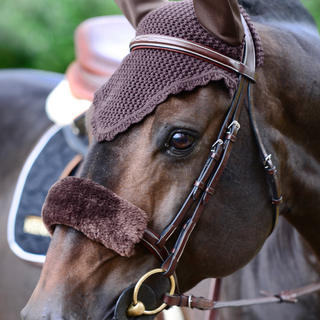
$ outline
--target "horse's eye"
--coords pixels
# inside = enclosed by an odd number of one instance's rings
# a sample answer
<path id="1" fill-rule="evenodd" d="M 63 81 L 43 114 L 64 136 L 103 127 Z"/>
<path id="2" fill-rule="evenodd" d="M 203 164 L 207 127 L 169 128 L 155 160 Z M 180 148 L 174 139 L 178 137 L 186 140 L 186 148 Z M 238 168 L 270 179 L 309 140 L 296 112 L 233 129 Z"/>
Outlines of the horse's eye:
<path id="1" fill-rule="evenodd" d="M 178 132 L 173 135 L 169 142 L 169 145 L 179 150 L 184 150 L 188 149 L 194 145 L 195 139 L 194 137 L 185 133 L 180 133 Z"/>

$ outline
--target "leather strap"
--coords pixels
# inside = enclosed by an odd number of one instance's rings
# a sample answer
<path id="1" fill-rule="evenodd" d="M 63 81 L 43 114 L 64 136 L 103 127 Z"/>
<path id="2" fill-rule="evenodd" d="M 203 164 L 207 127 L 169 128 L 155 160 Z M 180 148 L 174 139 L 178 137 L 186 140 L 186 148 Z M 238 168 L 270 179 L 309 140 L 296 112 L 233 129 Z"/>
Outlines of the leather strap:
<path id="1" fill-rule="evenodd" d="M 133 51 L 137 49 L 147 48 L 150 49 L 159 49 L 181 53 L 201 59 L 213 64 L 223 68 L 237 73 L 247 77 L 255 83 L 256 77 L 255 69 L 251 69 L 246 65 L 240 62 L 230 58 L 216 51 L 211 48 L 197 43 L 182 39 L 168 36 L 160 35 L 155 35 L 151 34 L 149 35 L 142 35 L 135 38 L 131 41 L 130 46 L 130 51 Z"/>
<path id="2" fill-rule="evenodd" d="M 217 145 L 213 145 L 209 156 L 207 161 L 199 177 L 196 181 L 194 186 L 187 199 L 174 219 L 170 225 L 165 229 L 161 235 L 157 244 L 158 248 L 163 248 L 167 241 L 180 224 L 190 208 L 192 204 L 199 196 L 206 186 L 206 184 L 215 166 L 223 151 L 223 146 L 222 148 L 223 140 L 218 141 Z M 200 185 L 203 186 L 200 189 Z"/>
<path id="3" fill-rule="evenodd" d="M 205 185 L 216 166 L 218 162 L 221 158 L 223 151 L 224 138 L 227 130 L 231 123 L 235 113 L 235 110 L 238 106 L 238 102 L 241 95 L 244 83 L 244 78 L 240 77 L 238 88 L 228 113 L 223 124 L 221 128 L 216 142 L 212 145 L 210 154 L 206 163 L 199 177 L 196 181 L 199 181 Z M 190 208 L 193 202 L 197 199 L 201 192 L 201 189 L 197 186 L 195 186 L 189 195 L 187 199 L 178 213 L 171 224 L 164 230 L 157 245 L 160 248 L 162 248 L 170 237 L 181 223 L 186 214 Z M 255 55 L 252 38 L 247 38 L 247 42 L 251 43 L 251 45 L 246 45 L 245 56 L 246 60 L 248 55 L 252 57 L 249 64 L 251 67 L 255 68 L 255 59 L 251 56 Z M 250 34 L 248 27 L 245 27 L 246 34 Z M 240 110 L 236 116 L 239 117 Z M 244 18 L 243 20 L 244 24 L 245 22 Z"/>
<path id="4" fill-rule="evenodd" d="M 214 188 L 218 182 L 224 170 L 230 156 L 233 145 L 233 141 L 226 139 L 229 134 L 236 135 L 239 129 L 237 119 L 233 118 L 233 120 L 229 127 L 230 131 L 225 135 L 223 147 L 221 149 L 223 153 L 220 161 L 216 169 L 213 174 L 208 180 L 206 187 L 205 192 L 203 192 L 199 202 L 192 216 L 184 225 L 182 229 L 174 247 L 170 255 L 164 263 L 161 267 L 167 271 L 163 274 L 168 277 L 168 276 L 172 275 L 177 266 L 179 260 L 187 244 L 189 238 L 201 215 L 213 192 Z M 240 90 L 240 93 L 237 98 L 238 98 L 234 103 L 236 106 L 234 113 L 238 118 L 241 112 L 237 112 L 243 105 L 242 101 L 243 97 L 242 93 L 246 82 L 245 78 L 241 78 L 239 86 Z"/>
<path id="5" fill-rule="evenodd" d="M 176 306 L 194 308 L 202 310 L 209 310 L 222 308 L 250 306 L 254 305 L 276 303 L 296 303 L 298 302 L 297 298 L 320 290 L 320 282 L 314 284 L 305 286 L 294 290 L 283 291 L 278 294 L 273 295 L 267 292 L 262 291 L 261 293 L 267 296 L 263 298 L 249 299 L 238 300 L 232 301 L 215 301 L 199 297 L 180 295 L 170 295 L 166 292 L 163 297 L 163 301 L 170 306 Z"/>
<path id="6" fill-rule="evenodd" d="M 260 156 L 267 174 L 267 179 L 271 187 L 272 193 L 273 217 L 273 226 L 270 232 L 271 235 L 276 226 L 278 221 L 280 209 L 279 207 L 282 202 L 282 198 L 280 190 L 280 185 L 278 177 L 276 168 L 273 164 L 271 158 L 271 154 L 267 153 L 261 138 L 258 127 L 256 122 L 253 105 L 250 98 L 250 83 L 248 89 L 248 106 L 251 124 L 253 129 L 253 131 L 259 150 Z"/>
<path id="7" fill-rule="evenodd" d="M 162 262 L 166 260 L 169 255 L 169 253 L 166 247 L 161 247 L 160 249 L 157 245 L 157 244 L 159 240 L 159 236 L 154 232 L 151 229 L 147 228 L 141 240 L 146 247 L 153 253 L 158 260 L 162 261 Z"/>

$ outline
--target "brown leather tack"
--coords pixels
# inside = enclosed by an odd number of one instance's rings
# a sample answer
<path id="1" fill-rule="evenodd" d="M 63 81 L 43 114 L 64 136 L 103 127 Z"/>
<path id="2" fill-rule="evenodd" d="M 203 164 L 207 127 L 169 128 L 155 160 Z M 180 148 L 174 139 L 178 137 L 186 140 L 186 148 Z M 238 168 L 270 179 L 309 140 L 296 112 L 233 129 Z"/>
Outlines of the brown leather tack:
<path id="1" fill-rule="evenodd" d="M 207 193 L 203 196 L 202 202 L 205 206 L 209 201 L 211 197 L 211 194 Z"/>
<path id="2" fill-rule="evenodd" d="M 267 173 L 271 175 L 275 173 L 276 172 L 276 168 L 274 165 L 271 169 L 267 169 Z"/>
<path id="3" fill-rule="evenodd" d="M 170 295 L 166 292 L 163 297 L 163 302 L 171 306 L 174 305 L 181 307 L 198 308 L 196 309 L 205 310 L 209 310 L 213 308 L 214 304 L 214 302 L 210 300 L 200 297 L 196 297 L 192 295 L 188 296 L 182 295 Z"/>
<path id="4" fill-rule="evenodd" d="M 220 155 L 216 152 L 212 152 L 210 155 L 211 158 L 217 161 L 219 161 L 220 157 Z"/>
<path id="5" fill-rule="evenodd" d="M 213 195 L 214 191 L 214 189 L 210 187 L 207 187 L 205 191 L 207 193 L 211 195 Z"/>
<path id="6" fill-rule="evenodd" d="M 201 189 L 202 190 L 204 190 L 205 186 L 205 184 L 201 181 L 196 180 L 194 183 L 194 187 L 195 186 Z"/>
<path id="7" fill-rule="evenodd" d="M 279 199 L 272 199 L 272 204 L 276 205 L 280 205 L 282 203 L 283 199 L 281 196 Z"/>
<path id="8" fill-rule="evenodd" d="M 223 68 L 243 75 L 247 77 L 252 81 L 255 82 L 256 76 L 255 71 L 246 65 L 238 61 L 232 59 L 227 56 L 223 55 L 216 51 L 211 48 L 187 40 L 161 35 L 141 35 L 132 40 L 130 44 L 130 50 L 133 51 L 139 48 L 158 49 L 166 50 L 171 51 L 178 52 L 204 60 L 208 62 L 219 66 Z"/>
<path id="9" fill-rule="evenodd" d="M 232 134 L 227 134 L 226 139 L 231 141 L 235 143 L 236 141 L 236 136 Z"/>
<path id="10" fill-rule="evenodd" d="M 167 293 L 165 293 L 162 300 L 170 306 L 177 305 L 187 307 L 195 308 L 204 310 L 225 308 L 232 307 L 239 307 L 256 305 L 274 303 L 296 303 L 298 297 L 306 295 L 320 290 L 320 282 L 312 284 L 297 289 L 285 291 L 274 295 L 262 290 L 261 294 L 265 295 L 265 297 L 253 299 L 246 299 L 230 301 L 216 301 L 210 300 L 200 297 L 189 296 L 179 295 L 172 295 L 172 296 Z"/>

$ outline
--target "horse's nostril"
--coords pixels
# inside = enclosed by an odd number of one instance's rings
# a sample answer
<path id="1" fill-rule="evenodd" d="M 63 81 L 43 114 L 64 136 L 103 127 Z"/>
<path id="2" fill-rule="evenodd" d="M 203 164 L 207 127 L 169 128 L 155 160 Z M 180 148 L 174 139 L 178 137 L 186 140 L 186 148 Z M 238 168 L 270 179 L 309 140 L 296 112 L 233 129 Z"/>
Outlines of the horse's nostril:
<path id="1" fill-rule="evenodd" d="M 26 306 L 20 313 L 21 317 L 22 320 L 66 320 L 65 318 L 59 315 L 53 315 L 49 312 L 50 313 L 44 312 L 35 312 L 37 313 L 30 312 Z"/>

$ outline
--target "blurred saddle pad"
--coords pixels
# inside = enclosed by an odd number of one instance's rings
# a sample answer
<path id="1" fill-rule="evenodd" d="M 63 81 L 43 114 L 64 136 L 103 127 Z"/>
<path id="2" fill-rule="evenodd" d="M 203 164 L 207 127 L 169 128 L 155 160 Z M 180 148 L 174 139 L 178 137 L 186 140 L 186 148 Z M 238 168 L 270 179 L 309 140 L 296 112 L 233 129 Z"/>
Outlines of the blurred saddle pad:
<path id="1" fill-rule="evenodd" d="M 59 178 L 70 161 L 76 157 L 78 153 L 73 150 L 66 141 L 66 135 L 64 131 L 60 126 L 54 125 L 41 138 L 29 156 L 20 174 L 12 202 L 8 222 L 8 241 L 11 249 L 18 257 L 28 261 L 41 264 L 44 262 L 46 253 L 51 239 L 41 220 L 41 210 L 46 196 L 49 189 Z"/>

